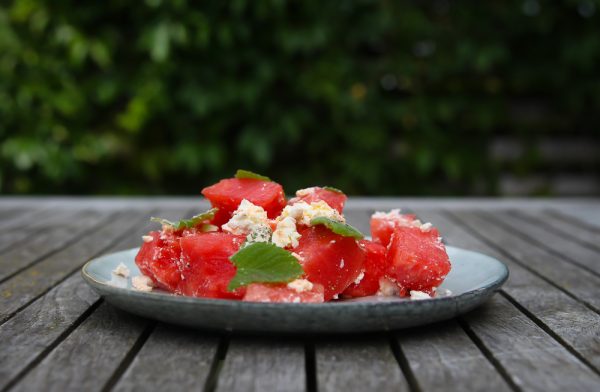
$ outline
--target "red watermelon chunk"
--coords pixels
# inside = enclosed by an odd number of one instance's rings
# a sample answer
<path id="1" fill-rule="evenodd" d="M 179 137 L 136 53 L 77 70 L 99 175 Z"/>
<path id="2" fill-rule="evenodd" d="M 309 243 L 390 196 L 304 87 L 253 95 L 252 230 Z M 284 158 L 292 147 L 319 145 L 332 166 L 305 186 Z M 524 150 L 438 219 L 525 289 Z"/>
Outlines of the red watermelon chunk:
<path id="1" fill-rule="evenodd" d="M 299 291 L 290 287 L 286 284 L 263 284 L 255 283 L 247 286 L 246 293 L 242 301 L 263 302 L 303 303 L 320 303 L 324 302 L 324 289 L 322 285 L 318 284 L 313 284 L 310 290 Z"/>
<path id="2" fill-rule="evenodd" d="M 388 213 L 376 212 L 371 218 L 371 232 L 373 240 L 380 243 L 385 246 L 388 246 L 393 232 L 396 227 L 403 226 L 409 226 L 416 220 L 416 216 L 413 214 L 400 214 L 398 210 L 393 210 Z"/>
<path id="3" fill-rule="evenodd" d="M 423 229 L 418 227 L 400 226 L 394 230 L 388 250 L 387 256 L 389 264 L 387 275 L 408 292 L 413 290 L 431 293 L 433 288 L 440 285 L 450 270 L 451 266 L 445 247 L 440 238 L 438 231 L 434 228 Z"/>
<path id="4" fill-rule="evenodd" d="M 212 223 L 219 226 L 227 222 L 243 199 L 245 199 L 256 205 L 265 209 L 269 218 L 273 219 L 278 216 L 286 204 L 286 200 L 282 186 L 274 182 L 254 179 L 245 179 L 232 178 L 228 179 L 224 179 L 213 185 L 203 189 L 202 193 L 210 202 L 212 206 L 219 209 Z"/>
<path id="5" fill-rule="evenodd" d="M 243 288 L 231 292 L 227 291 L 227 286 L 237 271 L 229 258 L 236 253 L 246 237 L 220 232 L 211 232 L 209 233 L 198 233 L 190 235 L 181 239 L 182 279 L 179 286 L 180 292 L 185 295 L 200 297 L 240 299 L 244 294 Z"/>
<path id="6" fill-rule="evenodd" d="M 171 291 L 176 291 L 181 279 L 180 267 L 179 263 L 181 251 L 179 243 L 179 236 L 171 231 L 161 232 L 154 231 L 147 234 L 153 239 L 150 241 L 144 241 L 135 259 L 136 264 L 142 273 L 151 278 L 157 287 Z"/>
<path id="7" fill-rule="evenodd" d="M 324 297 L 327 302 L 343 291 L 357 278 L 363 268 L 364 252 L 358 245 L 357 241 L 350 237 L 344 237 L 334 233 L 322 225 L 302 228 L 298 231 L 301 235 L 298 246 L 292 249 L 298 256 L 304 270 L 306 278 L 310 281 L 324 286 Z"/>
<path id="8" fill-rule="evenodd" d="M 298 202 L 303 201 L 310 205 L 313 202 L 324 201 L 332 208 L 337 210 L 341 215 L 347 198 L 346 194 L 318 187 L 309 188 L 298 190 L 295 197 L 289 200 L 288 205 L 294 204 Z"/>
<path id="9" fill-rule="evenodd" d="M 367 240 L 360 240 L 359 245 L 365 252 L 364 266 L 360 276 L 343 292 L 343 297 L 352 298 L 368 296 L 376 294 L 379 290 L 380 286 L 380 280 L 384 275 L 388 268 L 388 264 L 386 256 L 386 247 L 378 243 Z"/>

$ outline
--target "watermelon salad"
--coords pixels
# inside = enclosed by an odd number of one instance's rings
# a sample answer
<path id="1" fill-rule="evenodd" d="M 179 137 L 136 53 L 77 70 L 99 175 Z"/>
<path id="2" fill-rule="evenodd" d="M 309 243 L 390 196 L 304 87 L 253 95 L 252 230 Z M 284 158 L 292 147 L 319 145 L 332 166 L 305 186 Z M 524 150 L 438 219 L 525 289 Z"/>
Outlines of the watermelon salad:
<path id="1" fill-rule="evenodd" d="M 240 169 L 233 178 L 225 179 L 203 189 L 202 193 L 211 203 L 212 209 L 195 216 L 175 222 L 160 218 L 151 218 L 162 225 L 161 229 L 147 233 L 134 261 L 143 275 L 131 278 L 134 289 L 144 291 L 160 289 L 177 295 L 260 302 L 315 303 L 370 296 L 395 296 L 423 299 L 450 294 L 437 289 L 449 272 L 451 265 L 438 230 L 429 223 L 422 223 L 414 215 L 401 214 L 399 210 L 374 213 L 371 218 L 371 239 L 367 239 L 360 231 L 346 223 L 344 208 L 347 197 L 342 191 L 329 187 L 314 187 L 298 190 L 293 198 L 287 200 L 282 186 L 266 177 Z M 112 273 L 124 275 L 128 272 L 122 264 Z"/>

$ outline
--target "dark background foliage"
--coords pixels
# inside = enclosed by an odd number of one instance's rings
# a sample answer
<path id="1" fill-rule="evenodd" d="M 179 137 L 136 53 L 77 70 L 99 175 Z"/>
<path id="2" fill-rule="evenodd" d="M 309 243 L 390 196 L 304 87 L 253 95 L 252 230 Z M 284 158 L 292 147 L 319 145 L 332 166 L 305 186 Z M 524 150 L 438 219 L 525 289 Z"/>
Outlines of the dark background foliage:
<path id="1" fill-rule="evenodd" d="M 242 167 L 265 173 L 291 189 L 316 184 L 334 185 L 352 194 L 386 195 L 545 194 L 598 194 L 598 130 L 600 126 L 600 4 L 596 1 L 252 1 L 116 1 L 16 0 L 0 7 L 0 191 L 4 194 L 197 194 L 201 187 Z"/>

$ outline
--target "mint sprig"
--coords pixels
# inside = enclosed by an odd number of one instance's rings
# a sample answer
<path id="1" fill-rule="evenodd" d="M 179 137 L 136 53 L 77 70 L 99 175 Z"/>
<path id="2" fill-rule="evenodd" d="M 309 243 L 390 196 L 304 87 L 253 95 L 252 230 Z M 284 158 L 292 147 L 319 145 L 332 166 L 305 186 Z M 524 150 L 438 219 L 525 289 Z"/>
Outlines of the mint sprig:
<path id="1" fill-rule="evenodd" d="M 272 180 L 268 177 L 249 171 L 241 169 L 240 169 L 236 171 L 235 178 L 242 179 L 253 179 L 265 181 L 270 181 Z"/>
<path id="2" fill-rule="evenodd" d="M 316 217 L 311 220 L 310 223 L 312 226 L 320 224 L 325 226 L 335 233 L 345 237 L 352 237 L 356 239 L 363 239 L 364 236 L 359 230 L 348 224 L 341 222 L 325 217 Z"/>
<path id="3" fill-rule="evenodd" d="M 236 274 L 228 284 L 228 290 L 232 291 L 240 287 L 245 286 L 251 283 L 282 283 L 291 281 L 302 276 L 304 272 L 299 262 L 290 252 L 278 247 L 270 243 L 258 242 L 247 245 L 229 258 L 237 268 Z"/>
<path id="4" fill-rule="evenodd" d="M 343 194 L 343 191 L 337 188 L 329 186 L 323 186 L 322 189 L 337 193 Z"/>
<path id="5" fill-rule="evenodd" d="M 214 226 L 205 223 L 212 220 L 218 210 L 217 208 L 213 208 L 209 210 L 200 214 L 196 215 L 191 218 L 187 219 L 183 219 L 179 221 L 175 222 L 170 221 L 166 219 L 155 217 L 150 218 L 151 221 L 160 223 L 160 224 L 173 227 L 174 230 L 181 230 L 187 228 L 193 228 L 201 224 L 203 225 L 199 228 L 203 231 L 213 231 Z"/>

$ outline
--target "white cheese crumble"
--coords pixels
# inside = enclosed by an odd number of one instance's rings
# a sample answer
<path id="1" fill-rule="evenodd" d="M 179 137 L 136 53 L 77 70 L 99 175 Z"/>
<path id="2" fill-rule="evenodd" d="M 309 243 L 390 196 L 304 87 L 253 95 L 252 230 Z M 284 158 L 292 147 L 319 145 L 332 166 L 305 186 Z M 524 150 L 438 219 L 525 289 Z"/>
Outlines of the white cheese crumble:
<path id="1" fill-rule="evenodd" d="M 309 204 L 303 201 L 298 202 L 291 205 L 286 206 L 283 210 L 281 214 L 277 219 L 278 222 L 288 217 L 291 217 L 295 219 L 297 224 L 309 226 L 311 220 L 317 217 L 324 217 L 341 222 L 345 222 L 345 218 L 336 210 L 332 208 L 324 201 L 320 200 Z"/>
<path id="2" fill-rule="evenodd" d="M 387 212 L 379 211 L 375 212 L 372 216 L 374 218 L 380 219 L 381 218 L 388 219 L 402 217 L 400 213 L 401 209 L 392 209 L 392 210 L 386 213 Z"/>
<path id="3" fill-rule="evenodd" d="M 130 270 L 129 269 L 125 264 L 121 263 L 112 271 L 112 274 L 123 277 L 127 278 L 130 274 Z"/>
<path id="4" fill-rule="evenodd" d="M 313 284 L 309 281 L 305 279 L 297 279 L 287 284 L 287 287 L 294 290 L 299 293 L 312 290 L 313 286 Z"/>
<path id="5" fill-rule="evenodd" d="M 154 285 L 153 282 L 150 277 L 143 275 L 139 275 L 141 276 L 136 276 L 132 278 L 132 285 L 134 289 L 139 291 L 148 292 L 152 291 Z"/>
<path id="6" fill-rule="evenodd" d="M 419 228 L 423 232 L 427 232 L 431 230 L 433 226 L 430 222 L 423 223 L 418 219 L 412 220 L 401 214 L 400 213 L 401 209 L 393 209 L 389 212 L 375 212 L 372 216 L 372 218 L 388 220 L 390 225 L 398 225 L 406 227 L 412 227 Z"/>
<path id="7" fill-rule="evenodd" d="M 266 211 L 262 207 L 255 205 L 244 198 L 229 221 L 222 226 L 223 231 L 238 235 L 245 235 L 250 233 L 256 225 L 269 225 L 269 222 Z"/>
<path id="8" fill-rule="evenodd" d="M 153 241 L 153 236 L 147 235 L 146 235 L 142 236 L 142 238 L 143 242 L 148 243 Z"/>
<path id="9" fill-rule="evenodd" d="M 246 238 L 246 245 L 259 242 L 269 242 L 271 239 L 272 231 L 269 225 L 261 224 L 253 225 L 251 229 Z"/>
<path id="10" fill-rule="evenodd" d="M 298 246 L 299 242 L 298 240 L 301 236 L 298 232 L 296 226 L 296 221 L 292 216 L 287 216 L 278 222 L 275 230 L 272 235 L 272 242 L 277 246 L 283 248 L 290 245 L 293 248 Z"/>
<path id="11" fill-rule="evenodd" d="M 395 296 L 399 294 L 399 289 L 397 285 L 392 280 L 388 278 L 382 277 L 379 281 L 379 289 L 377 293 L 375 294 L 378 296 L 383 296 L 387 297 L 391 296 Z"/>
<path id="12" fill-rule="evenodd" d="M 361 272 L 357 277 L 354 282 L 354 284 L 358 284 L 357 285 L 361 282 L 365 275 L 364 272 L 365 271 L 361 271 Z"/>
<path id="13" fill-rule="evenodd" d="M 300 189 L 296 191 L 296 196 L 299 197 L 306 196 L 315 192 L 316 188 L 317 187 L 310 187 L 308 188 Z"/>
<path id="14" fill-rule="evenodd" d="M 432 224 L 428 222 L 426 223 L 425 223 L 420 226 L 420 230 L 423 232 L 427 232 L 431 230 L 432 226 Z"/>
<path id="15" fill-rule="evenodd" d="M 429 299 L 431 298 L 430 295 L 424 292 L 420 291 L 411 290 L 410 292 L 410 296 L 411 300 L 418 300 Z"/>

